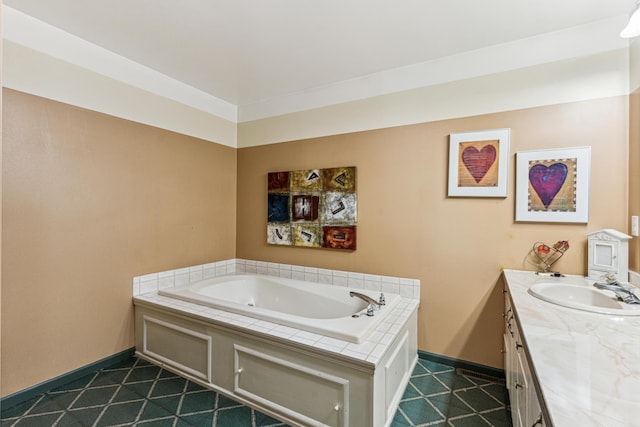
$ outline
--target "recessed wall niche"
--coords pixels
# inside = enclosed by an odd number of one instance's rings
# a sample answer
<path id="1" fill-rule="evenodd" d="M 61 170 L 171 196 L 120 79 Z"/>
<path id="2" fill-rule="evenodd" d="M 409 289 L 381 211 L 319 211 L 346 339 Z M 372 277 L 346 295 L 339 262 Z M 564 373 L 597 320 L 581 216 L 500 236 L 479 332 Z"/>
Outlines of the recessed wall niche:
<path id="1" fill-rule="evenodd" d="M 356 167 L 340 167 L 335 168 L 303 170 L 268 173 L 268 201 L 267 244 L 290 246 L 356 250 L 357 203 L 356 188 Z"/>

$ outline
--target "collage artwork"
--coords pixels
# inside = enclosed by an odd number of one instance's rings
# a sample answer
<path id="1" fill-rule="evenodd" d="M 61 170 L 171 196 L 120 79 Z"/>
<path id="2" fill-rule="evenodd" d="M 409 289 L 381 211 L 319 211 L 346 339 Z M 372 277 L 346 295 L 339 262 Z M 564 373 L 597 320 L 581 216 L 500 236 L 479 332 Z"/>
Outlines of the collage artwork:
<path id="1" fill-rule="evenodd" d="M 267 240 L 268 244 L 304 247 L 356 250 L 357 203 L 356 190 L 356 167 L 333 168 L 291 171 L 285 172 L 273 172 L 268 174 L 268 201 Z"/>

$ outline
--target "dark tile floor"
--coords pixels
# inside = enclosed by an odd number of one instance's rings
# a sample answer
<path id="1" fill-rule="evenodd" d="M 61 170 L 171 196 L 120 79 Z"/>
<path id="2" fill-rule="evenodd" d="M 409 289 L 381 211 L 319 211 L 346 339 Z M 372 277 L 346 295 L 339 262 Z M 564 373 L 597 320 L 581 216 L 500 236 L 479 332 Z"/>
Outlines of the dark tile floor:
<path id="1" fill-rule="evenodd" d="M 133 358 L 126 362 L 103 369 L 11 408 L 1 408 L 0 427 L 18 426 L 22 427 L 77 426 L 121 426 L 176 427 L 180 426 L 247 427 L 287 426 L 279 421 L 137 358 Z M 505 403 L 503 386 L 494 382 L 459 374 L 452 367 L 420 359 L 406 389 L 391 427 L 418 426 L 486 426 L 511 427 Z"/>

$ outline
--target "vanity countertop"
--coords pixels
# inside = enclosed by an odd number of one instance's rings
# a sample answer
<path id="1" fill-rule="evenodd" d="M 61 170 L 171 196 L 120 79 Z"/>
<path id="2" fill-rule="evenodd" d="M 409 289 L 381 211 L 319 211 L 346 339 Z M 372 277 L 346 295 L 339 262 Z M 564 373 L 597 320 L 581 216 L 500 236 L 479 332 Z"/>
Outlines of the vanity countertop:
<path id="1" fill-rule="evenodd" d="M 560 281 L 587 284 L 587 279 L 579 276 L 556 278 L 528 271 L 503 270 L 507 288 L 516 311 L 521 335 L 528 353 L 530 364 L 543 399 L 543 405 L 554 427 L 598 427 L 640 426 L 640 316 L 614 316 L 583 311 L 567 308 L 543 301 L 529 294 L 528 288 L 538 282 Z"/>

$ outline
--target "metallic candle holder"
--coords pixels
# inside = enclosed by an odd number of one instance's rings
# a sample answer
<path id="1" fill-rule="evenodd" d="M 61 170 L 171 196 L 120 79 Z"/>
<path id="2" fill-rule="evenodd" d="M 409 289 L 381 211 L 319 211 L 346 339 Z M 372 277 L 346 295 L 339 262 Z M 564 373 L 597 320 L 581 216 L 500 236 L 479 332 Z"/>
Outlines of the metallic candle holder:
<path id="1" fill-rule="evenodd" d="M 551 268 L 564 254 L 569 249 L 569 245 L 568 241 L 558 241 L 551 247 L 542 242 L 535 242 L 527 257 L 527 262 L 537 267 L 543 273 L 551 272 Z"/>

